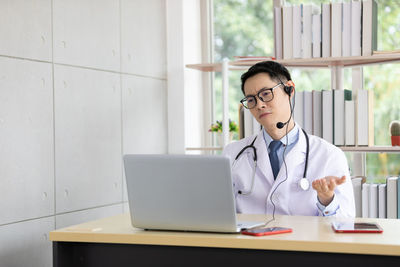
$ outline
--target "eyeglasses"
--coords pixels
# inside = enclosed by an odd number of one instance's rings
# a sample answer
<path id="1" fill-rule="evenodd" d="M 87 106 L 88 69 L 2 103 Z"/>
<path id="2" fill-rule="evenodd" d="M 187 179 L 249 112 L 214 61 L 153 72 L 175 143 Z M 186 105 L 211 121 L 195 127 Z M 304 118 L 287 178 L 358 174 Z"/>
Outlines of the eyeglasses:
<path id="1" fill-rule="evenodd" d="M 257 103 L 257 101 L 256 97 L 262 101 L 263 102 L 267 102 L 272 101 L 274 97 L 273 90 L 274 89 L 279 86 L 284 84 L 282 83 L 280 83 L 271 88 L 264 88 L 258 91 L 256 95 L 249 95 L 241 100 L 240 101 L 240 102 L 244 107 L 248 109 L 252 109 L 256 107 Z"/>

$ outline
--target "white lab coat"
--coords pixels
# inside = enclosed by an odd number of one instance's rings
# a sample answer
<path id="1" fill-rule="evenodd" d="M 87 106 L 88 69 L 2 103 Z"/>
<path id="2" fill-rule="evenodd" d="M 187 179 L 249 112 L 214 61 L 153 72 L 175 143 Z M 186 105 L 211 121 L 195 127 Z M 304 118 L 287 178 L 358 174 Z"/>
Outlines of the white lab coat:
<path id="1" fill-rule="evenodd" d="M 310 144 L 307 176 L 310 186 L 306 192 L 299 186 L 299 182 L 304 172 L 306 153 L 306 137 L 300 129 L 298 141 L 285 158 L 287 166 L 287 176 L 283 162 L 275 182 L 262 130 L 257 134 L 257 138 L 254 144 L 257 150 L 258 157 L 253 192 L 249 195 L 242 195 L 237 192 L 240 190 L 245 192 L 250 190 L 254 163 L 252 149 L 248 149 L 240 157 L 232 169 L 232 174 L 236 203 L 236 209 L 238 213 L 255 214 L 272 214 L 275 203 L 275 214 L 323 216 L 316 204 L 318 200 L 316 191 L 312 188 L 311 181 L 328 176 L 346 176 L 346 182 L 336 187 L 334 196 L 340 205 L 334 216 L 339 217 L 355 217 L 355 209 L 353 189 L 346 158 L 342 150 L 320 138 L 312 135 L 308 135 Z M 242 148 L 254 141 L 255 135 L 230 144 L 225 147 L 223 154 L 229 157 L 232 165 L 236 156 Z M 275 193 L 271 203 L 271 193 L 276 189 Z"/>

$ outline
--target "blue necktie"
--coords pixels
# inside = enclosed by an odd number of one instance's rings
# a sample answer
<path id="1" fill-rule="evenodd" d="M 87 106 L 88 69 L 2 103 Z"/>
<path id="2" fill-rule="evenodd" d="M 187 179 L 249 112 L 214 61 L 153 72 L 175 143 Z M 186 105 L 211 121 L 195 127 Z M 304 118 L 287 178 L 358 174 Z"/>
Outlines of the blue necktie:
<path id="1" fill-rule="evenodd" d="M 280 142 L 282 141 L 275 141 L 275 140 L 270 143 L 269 148 L 270 149 L 269 156 L 272 169 L 274 177 L 275 180 L 279 172 L 280 167 L 279 165 L 279 161 L 277 153 L 277 151 L 280 147 L 282 143 Z"/>

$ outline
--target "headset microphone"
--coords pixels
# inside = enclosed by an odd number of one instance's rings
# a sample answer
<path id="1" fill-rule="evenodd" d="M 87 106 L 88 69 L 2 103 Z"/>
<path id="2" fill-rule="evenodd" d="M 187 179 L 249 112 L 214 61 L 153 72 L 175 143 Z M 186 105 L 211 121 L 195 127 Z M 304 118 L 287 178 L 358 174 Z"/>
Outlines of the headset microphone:
<path id="1" fill-rule="evenodd" d="M 284 122 L 278 122 L 276 125 L 276 126 L 278 129 L 282 129 L 288 122 L 282 123 Z"/>

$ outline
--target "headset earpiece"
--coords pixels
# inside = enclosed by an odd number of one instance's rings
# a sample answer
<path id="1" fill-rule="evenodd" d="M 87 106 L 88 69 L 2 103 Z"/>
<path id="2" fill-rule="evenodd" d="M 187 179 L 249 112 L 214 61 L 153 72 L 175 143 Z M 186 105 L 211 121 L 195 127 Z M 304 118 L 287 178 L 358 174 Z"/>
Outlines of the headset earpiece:
<path id="1" fill-rule="evenodd" d="M 291 94 L 293 91 L 293 86 L 284 86 L 284 90 L 290 97 L 291 95 Z"/>

